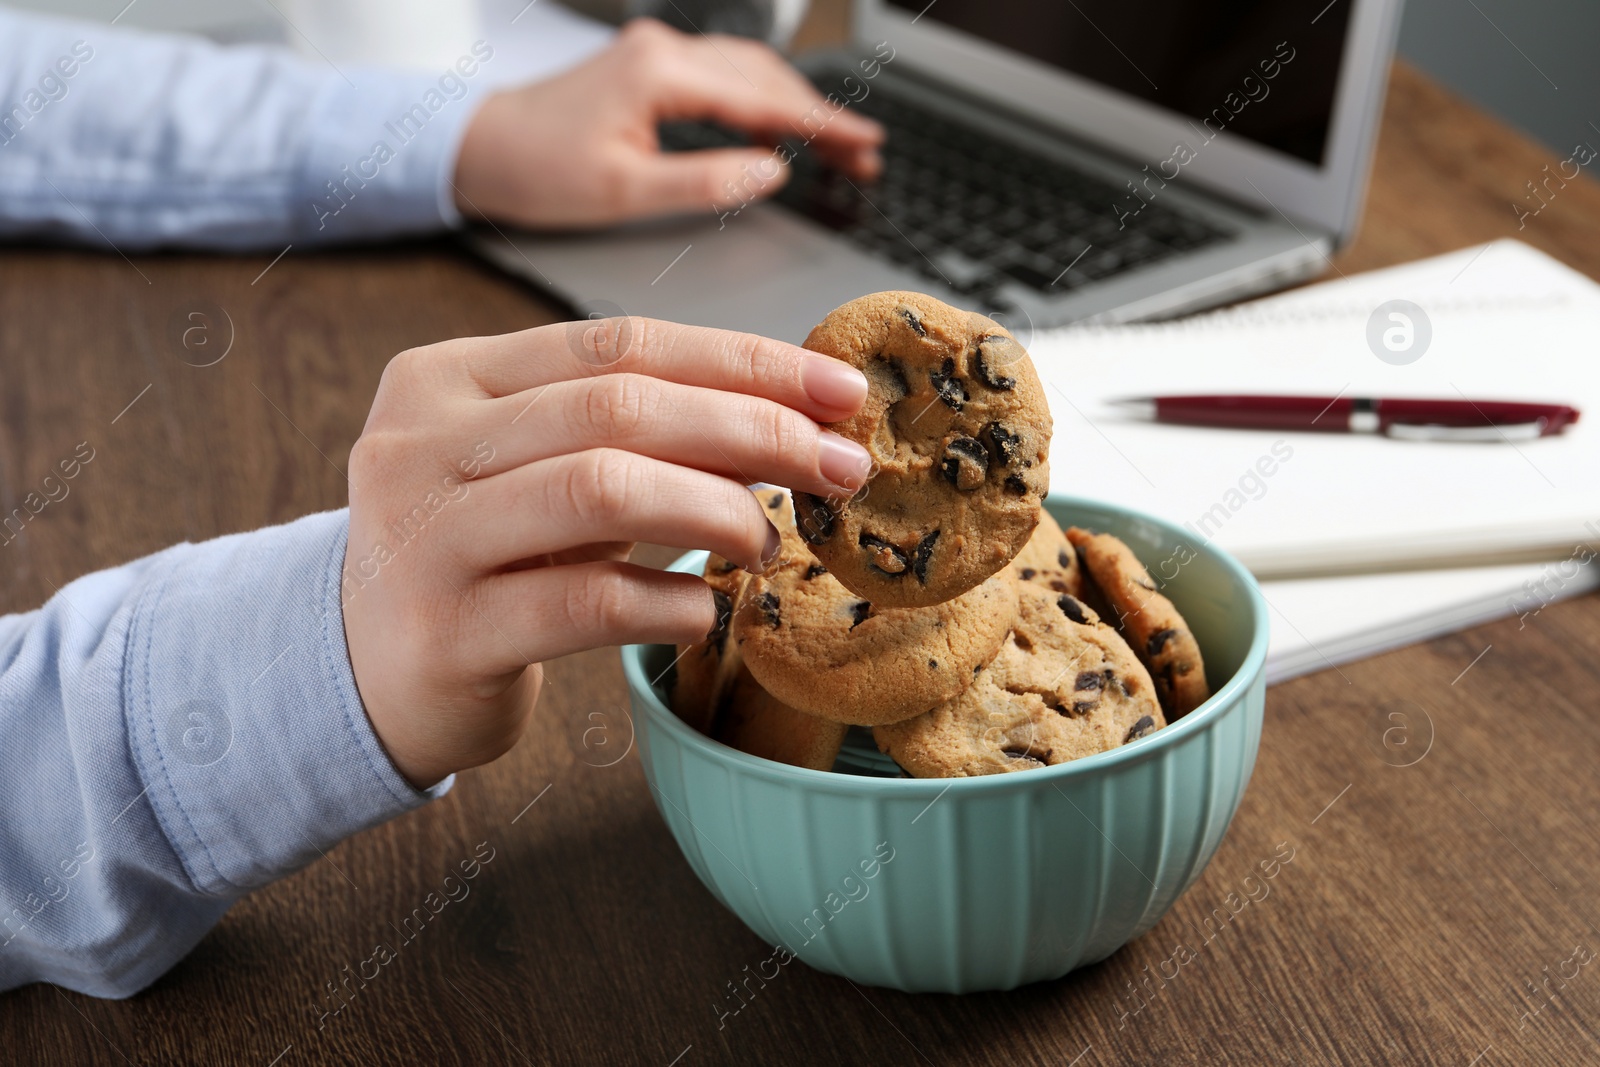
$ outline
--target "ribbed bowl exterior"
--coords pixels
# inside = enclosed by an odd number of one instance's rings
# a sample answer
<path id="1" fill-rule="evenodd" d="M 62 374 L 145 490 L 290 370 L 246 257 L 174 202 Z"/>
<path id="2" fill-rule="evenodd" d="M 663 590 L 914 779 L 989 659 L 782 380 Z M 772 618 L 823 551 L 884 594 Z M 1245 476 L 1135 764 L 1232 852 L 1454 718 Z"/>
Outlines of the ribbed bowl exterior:
<path id="1" fill-rule="evenodd" d="M 670 649 L 624 649 L 642 763 L 660 812 L 700 880 L 769 945 L 784 947 L 813 967 L 867 984 L 911 991 L 967 992 L 1013 988 L 1101 960 L 1152 927 L 1209 863 L 1240 803 L 1255 760 L 1264 710 L 1265 606 L 1247 572 L 1232 560 L 1167 523 L 1088 501 L 1052 497 L 1048 504 L 1062 521 L 1117 533 L 1153 568 L 1180 545 L 1188 550 L 1167 591 L 1183 610 L 1206 654 L 1215 695 L 1203 708 L 1129 746 L 1056 767 L 972 779 L 889 779 L 796 769 L 745 755 L 705 738 L 672 715 L 651 683 L 671 660 Z M 674 566 L 697 570 L 704 556 L 688 556 Z"/>

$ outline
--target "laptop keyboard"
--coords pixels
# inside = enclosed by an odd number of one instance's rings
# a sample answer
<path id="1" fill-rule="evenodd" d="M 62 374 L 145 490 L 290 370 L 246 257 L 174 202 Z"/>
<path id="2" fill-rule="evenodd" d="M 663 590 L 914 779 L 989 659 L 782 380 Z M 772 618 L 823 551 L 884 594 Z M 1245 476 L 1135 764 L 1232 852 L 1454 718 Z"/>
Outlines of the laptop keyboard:
<path id="1" fill-rule="evenodd" d="M 979 301 L 1004 304 L 1002 290 L 1016 283 L 1043 294 L 1059 293 L 1231 237 L 1229 233 L 1189 213 L 1152 200 L 1120 230 L 1115 205 L 1131 206 L 1126 189 L 918 106 L 877 87 L 855 108 L 885 124 L 884 169 L 877 181 L 862 184 L 826 166 L 796 142 L 790 180 L 775 201 L 832 230 L 866 250 L 921 273 Z M 666 150 L 686 150 L 749 143 L 743 137 L 719 127 L 698 123 L 669 123 L 660 128 Z"/>

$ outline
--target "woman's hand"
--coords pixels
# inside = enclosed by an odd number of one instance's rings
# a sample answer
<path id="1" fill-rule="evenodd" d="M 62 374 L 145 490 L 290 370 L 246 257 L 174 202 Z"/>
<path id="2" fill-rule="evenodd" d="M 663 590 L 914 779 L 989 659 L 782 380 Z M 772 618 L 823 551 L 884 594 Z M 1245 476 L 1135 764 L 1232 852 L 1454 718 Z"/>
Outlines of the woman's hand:
<path id="1" fill-rule="evenodd" d="M 456 167 L 457 206 L 462 212 L 531 227 L 557 228 L 602 225 L 656 214 L 727 209 L 777 191 L 789 173 L 770 149 L 749 147 L 663 154 L 657 140 L 657 124 L 669 120 L 715 120 L 770 145 L 785 139 L 807 141 L 821 156 L 859 178 L 873 178 L 881 165 L 876 149 L 884 135 L 880 125 L 847 109 L 835 109 L 777 53 L 764 44 L 736 37 L 684 35 L 650 19 L 630 21 L 606 51 L 556 78 L 490 96 L 469 124 Z"/>
<path id="2" fill-rule="evenodd" d="M 712 596 L 699 576 L 646 569 L 625 561 L 635 541 L 710 550 L 759 571 L 777 552 L 778 536 L 745 484 L 762 480 L 825 496 L 851 492 L 865 482 L 870 462 L 865 449 L 817 426 L 853 415 L 866 395 L 866 379 L 845 363 L 767 338 L 640 319 L 613 319 L 553 325 L 506 336 L 449 341 L 398 355 L 386 369 L 365 428 L 350 457 L 350 533 L 343 584 L 344 624 L 355 677 L 369 718 L 398 769 L 419 787 L 500 756 L 518 739 L 540 691 L 540 662 L 584 649 L 635 642 L 687 643 L 701 638 L 715 622 Z"/>

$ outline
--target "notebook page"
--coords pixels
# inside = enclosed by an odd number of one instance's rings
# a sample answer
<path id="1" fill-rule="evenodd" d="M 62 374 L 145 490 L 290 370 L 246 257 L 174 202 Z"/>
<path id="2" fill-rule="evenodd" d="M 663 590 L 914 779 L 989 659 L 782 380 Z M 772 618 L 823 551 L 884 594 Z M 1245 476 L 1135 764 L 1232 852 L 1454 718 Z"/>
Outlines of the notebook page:
<path id="1" fill-rule="evenodd" d="M 1424 261 L 1297 290 L 1226 312 L 1168 324 L 1055 331 L 1034 337 L 1030 348 L 1053 408 L 1052 481 L 1056 490 L 1111 500 L 1185 525 L 1201 540 L 1214 540 L 1249 564 L 1276 559 L 1350 555 L 1378 558 L 1402 540 L 1426 552 L 1430 543 L 1489 547 L 1532 537 L 1565 544 L 1600 536 L 1600 286 L 1520 242 L 1501 241 Z M 1111 398 L 1185 392 L 1457 397 L 1573 402 L 1586 416 L 1560 436 L 1513 444 L 1406 443 L 1370 435 L 1286 433 L 1162 426 L 1127 418 L 1105 404 Z M 1431 341 L 1419 359 L 1404 366 L 1384 362 L 1367 343 L 1367 321 L 1375 307 L 1398 297 L 1418 304 L 1431 322 Z"/>

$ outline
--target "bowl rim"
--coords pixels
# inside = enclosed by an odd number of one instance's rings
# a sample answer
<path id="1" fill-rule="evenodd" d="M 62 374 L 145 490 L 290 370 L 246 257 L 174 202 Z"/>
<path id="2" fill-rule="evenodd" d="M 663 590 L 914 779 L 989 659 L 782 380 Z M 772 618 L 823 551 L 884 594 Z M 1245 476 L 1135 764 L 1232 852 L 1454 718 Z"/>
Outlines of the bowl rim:
<path id="1" fill-rule="evenodd" d="M 979 792 L 1025 787 L 1030 783 L 1049 784 L 1110 770 L 1125 763 L 1145 761 L 1193 734 L 1204 730 L 1233 706 L 1262 675 L 1270 636 L 1270 617 L 1256 579 L 1234 556 L 1206 541 L 1197 550 L 1214 558 L 1245 592 L 1254 616 L 1251 644 L 1240 667 L 1207 701 L 1176 722 L 1131 743 L 1065 763 L 1024 772 L 957 778 L 888 778 L 799 768 L 745 753 L 706 736 L 680 719 L 659 697 L 644 668 L 643 656 L 652 645 L 630 644 L 620 649 L 627 687 L 655 728 L 664 729 L 679 742 L 743 774 L 838 793 L 885 791 L 915 797 L 956 789 Z M 1086 508 L 1113 511 L 1156 526 L 1188 542 L 1193 540 L 1190 532 L 1172 522 L 1111 502 L 1061 494 L 1048 494 L 1046 502 L 1058 509 Z M 684 571 L 694 559 L 696 572 L 703 563 L 703 550 L 681 555 L 666 569 Z"/>

